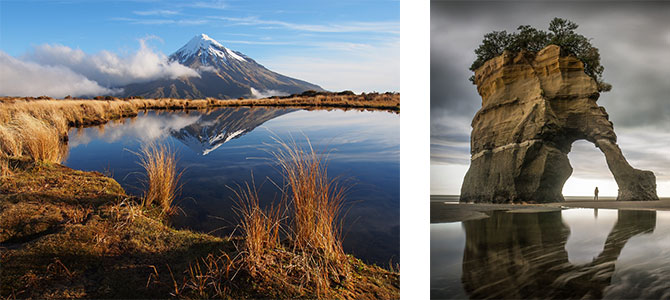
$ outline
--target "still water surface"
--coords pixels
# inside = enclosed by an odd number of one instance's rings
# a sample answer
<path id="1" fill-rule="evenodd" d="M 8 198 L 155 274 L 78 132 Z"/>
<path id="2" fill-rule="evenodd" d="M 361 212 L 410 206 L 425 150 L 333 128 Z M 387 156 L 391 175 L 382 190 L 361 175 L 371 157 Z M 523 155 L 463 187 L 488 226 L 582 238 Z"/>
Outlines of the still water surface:
<path id="1" fill-rule="evenodd" d="M 131 194 L 140 195 L 141 171 L 135 154 L 145 142 L 159 140 L 167 143 L 177 150 L 179 159 L 178 167 L 185 170 L 183 177 L 184 185 L 179 206 L 187 213 L 172 220 L 175 226 L 225 236 L 233 231 L 239 220 L 232 209 L 233 205 L 231 187 L 254 180 L 259 189 L 262 205 L 279 200 L 280 194 L 272 182 L 281 183 L 281 176 L 268 151 L 278 147 L 273 137 L 286 141 L 294 140 L 305 147 L 307 136 L 317 151 L 326 151 L 329 158 L 328 172 L 331 177 L 339 176 L 351 186 L 347 199 L 343 230 L 345 251 L 371 263 L 383 265 L 398 262 L 399 254 L 399 114 L 386 112 L 334 111 L 269 108 L 244 108 L 222 108 L 207 112 L 194 111 L 173 113 L 150 111 L 135 117 L 108 123 L 99 127 L 75 128 L 70 131 L 69 156 L 65 164 L 75 169 L 99 171 L 111 175 Z"/>
<path id="2" fill-rule="evenodd" d="M 551 298 L 670 299 L 670 212 L 597 209 L 568 209 L 560 211 L 532 213 L 493 212 L 489 218 L 460 222 L 431 224 L 431 299 L 491 298 Z"/>

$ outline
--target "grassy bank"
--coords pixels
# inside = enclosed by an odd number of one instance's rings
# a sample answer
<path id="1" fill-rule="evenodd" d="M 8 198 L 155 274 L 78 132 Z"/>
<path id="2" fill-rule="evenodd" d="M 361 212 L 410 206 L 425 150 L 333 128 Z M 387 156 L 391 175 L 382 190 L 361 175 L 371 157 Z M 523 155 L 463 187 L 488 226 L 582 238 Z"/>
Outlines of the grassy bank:
<path id="1" fill-rule="evenodd" d="M 310 149 L 306 151 L 286 145 L 277 154 L 288 183 L 282 190 L 287 199 L 279 205 L 269 208 L 259 207 L 252 183 L 240 192 L 241 216 L 240 237 L 220 238 L 206 234 L 170 228 L 166 216 L 174 211 L 172 204 L 179 186 L 179 175 L 174 164 L 174 153 L 160 146 L 147 148 L 139 154 L 147 175 L 147 192 L 141 199 L 127 195 L 116 181 L 96 172 L 77 171 L 58 164 L 62 160 L 68 128 L 73 126 L 104 123 L 109 120 L 134 115 L 141 109 L 170 108 L 181 100 L 158 100 L 106 101 L 84 100 L 6 100 L 0 103 L 0 244 L 0 295 L 4 298 L 283 298 L 391 299 L 399 297 L 399 273 L 368 265 L 342 251 L 337 220 L 343 191 L 326 176 L 326 164 Z M 185 101 L 188 108 L 202 102 Z"/>
<path id="2" fill-rule="evenodd" d="M 142 206 L 143 200 L 126 195 L 117 182 L 99 173 L 73 170 L 58 164 L 34 161 L 29 158 L 3 158 L 5 171 L 0 180 L 0 296 L 11 298 L 162 298 L 176 296 L 182 298 L 227 297 L 234 298 L 279 298 L 312 297 L 361 299 L 368 298 L 398 298 L 399 278 L 398 273 L 365 264 L 351 256 L 342 254 L 335 258 L 329 257 L 319 248 L 296 248 L 293 239 L 279 240 L 275 234 L 275 243 L 264 243 L 253 249 L 249 247 L 251 231 L 241 237 L 227 239 L 190 231 L 172 229 L 166 223 L 160 206 Z M 246 229 L 272 229 L 272 223 L 263 223 L 258 226 L 242 226 Z M 250 211 L 265 212 L 262 208 L 252 206 Z"/>
<path id="3" fill-rule="evenodd" d="M 183 99 L 135 99 L 123 100 L 119 99 L 105 100 L 71 99 L 64 100 L 35 98 L 0 98 L 0 154 L 11 156 L 28 156 L 40 161 L 60 162 L 67 156 L 62 142 L 67 140 L 68 128 L 73 127 L 103 124 L 111 120 L 135 116 L 141 111 L 156 109 L 185 110 L 190 109 L 209 109 L 219 107 L 262 106 L 296 107 L 322 109 L 335 108 L 349 108 L 399 111 L 399 94 L 382 94 L 353 95 L 319 94 L 308 96 L 277 97 L 261 99 L 224 100 L 210 99 L 189 100 Z"/>

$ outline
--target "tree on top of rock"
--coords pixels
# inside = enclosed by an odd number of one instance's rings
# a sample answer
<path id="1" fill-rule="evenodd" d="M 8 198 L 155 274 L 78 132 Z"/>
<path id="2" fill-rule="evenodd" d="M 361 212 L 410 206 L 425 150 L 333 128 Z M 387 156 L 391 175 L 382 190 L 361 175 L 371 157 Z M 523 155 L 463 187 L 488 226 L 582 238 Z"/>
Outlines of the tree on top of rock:
<path id="1" fill-rule="evenodd" d="M 549 32 L 539 30 L 528 25 L 522 25 L 517 28 L 518 32 L 512 33 L 508 33 L 505 31 L 494 31 L 485 35 L 481 45 L 475 51 L 477 57 L 469 69 L 473 72 L 487 61 L 502 54 L 505 50 L 515 53 L 524 50 L 532 53 L 536 53 L 545 47 L 552 44 L 561 47 L 562 54 L 567 55 L 573 55 L 584 63 L 584 70 L 586 74 L 590 76 L 597 82 L 599 91 L 604 92 L 611 90 L 611 85 L 603 81 L 602 75 L 604 68 L 600 63 L 600 57 L 599 50 L 591 44 L 589 39 L 575 32 L 578 27 L 577 23 L 561 18 L 554 18 L 549 25 Z M 474 83 L 474 76 L 469 79 Z"/>

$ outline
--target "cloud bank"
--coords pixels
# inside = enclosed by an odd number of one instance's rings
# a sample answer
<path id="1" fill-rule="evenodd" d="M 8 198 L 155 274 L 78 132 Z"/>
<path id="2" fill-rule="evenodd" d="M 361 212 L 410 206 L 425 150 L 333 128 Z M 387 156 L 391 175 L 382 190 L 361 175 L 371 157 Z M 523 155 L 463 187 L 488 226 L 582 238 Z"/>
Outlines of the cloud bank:
<path id="1" fill-rule="evenodd" d="M 74 72 L 66 67 L 60 66 L 45 66 L 32 62 L 28 62 L 17 59 L 1 51 L 0 52 L 0 95 L 5 96 L 36 96 L 47 95 L 60 98 L 69 95 L 76 96 L 106 94 L 112 94 L 119 91 L 106 88 L 80 74 Z"/>
<path id="2" fill-rule="evenodd" d="M 106 50 L 92 55 L 63 45 L 55 45 L 45 44 L 37 46 L 31 51 L 18 58 L 12 57 L 0 50 L 0 67 L 2 83 L 0 87 L 0 96 L 33 96 L 46 95 L 54 97 L 75 96 L 89 96 L 105 94 L 116 94 L 123 91 L 119 87 L 132 83 L 139 83 L 164 78 L 174 79 L 180 77 L 199 77 L 199 72 L 176 62 L 170 62 L 164 54 L 155 51 L 146 45 L 146 39 L 141 39 L 138 51 L 125 55 L 119 55 Z"/>
<path id="3" fill-rule="evenodd" d="M 258 99 L 270 97 L 275 96 L 286 96 L 289 94 L 287 93 L 275 90 L 270 90 L 260 91 L 252 87 L 253 88 L 250 88 L 252 95 L 252 97 Z"/>

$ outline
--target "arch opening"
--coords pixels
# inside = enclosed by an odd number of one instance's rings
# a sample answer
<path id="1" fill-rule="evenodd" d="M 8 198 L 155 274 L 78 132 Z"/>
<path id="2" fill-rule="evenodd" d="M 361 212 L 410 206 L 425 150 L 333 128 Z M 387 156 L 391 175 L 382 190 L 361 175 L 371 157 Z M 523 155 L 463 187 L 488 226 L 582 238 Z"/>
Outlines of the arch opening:
<path id="1" fill-rule="evenodd" d="M 595 188 L 598 187 L 599 191 L 599 198 L 605 197 L 613 200 L 617 197 L 618 191 L 618 185 L 607 163 L 606 158 L 602 151 L 596 147 L 593 143 L 586 140 L 578 140 L 572 143 L 571 150 L 568 154 L 568 158 L 573 170 L 571 174 L 563 186 L 562 193 L 564 197 L 593 197 Z"/>

